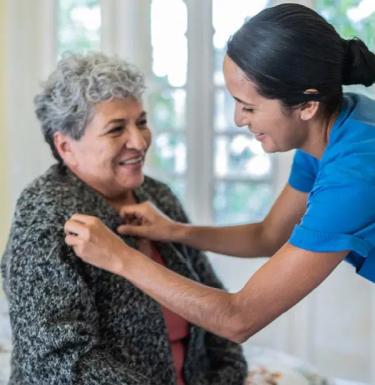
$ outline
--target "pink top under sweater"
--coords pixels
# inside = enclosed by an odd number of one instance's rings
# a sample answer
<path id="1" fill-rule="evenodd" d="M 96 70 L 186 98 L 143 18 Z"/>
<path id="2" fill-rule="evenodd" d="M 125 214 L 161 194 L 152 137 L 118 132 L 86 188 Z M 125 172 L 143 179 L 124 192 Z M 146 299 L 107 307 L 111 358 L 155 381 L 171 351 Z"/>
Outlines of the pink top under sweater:
<path id="1" fill-rule="evenodd" d="M 187 341 L 187 337 L 189 336 L 189 323 L 184 319 L 175 313 L 166 308 L 162 306 L 162 311 L 165 321 L 168 333 L 172 354 L 177 380 L 177 385 L 185 385 L 183 370 L 184 361 L 185 357 Z M 160 254 L 154 245 L 152 245 L 153 259 L 160 264 L 165 266 L 165 263 Z"/>

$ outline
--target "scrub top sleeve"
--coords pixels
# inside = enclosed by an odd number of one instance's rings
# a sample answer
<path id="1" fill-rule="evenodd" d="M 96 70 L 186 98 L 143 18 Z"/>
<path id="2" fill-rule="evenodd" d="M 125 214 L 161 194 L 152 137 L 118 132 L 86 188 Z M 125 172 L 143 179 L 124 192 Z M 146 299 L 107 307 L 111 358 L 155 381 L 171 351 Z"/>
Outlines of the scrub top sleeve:
<path id="1" fill-rule="evenodd" d="M 317 159 L 301 150 L 296 150 L 293 161 L 290 175 L 287 183 L 295 189 L 306 193 L 310 192 L 314 184 L 318 170 L 319 166 L 319 162 Z"/>
<path id="2" fill-rule="evenodd" d="M 296 225 L 289 240 L 294 246 L 307 250 L 319 252 L 329 252 L 349 250 L 357 253 L 363 257 L 367 257 L 374 248 L 375 242 L 375 198 L 375 186 L 358 180 L 336 176 L 336 181 L 325 180 L 319 181 L 309 195 L 306 212 L 299 225 Z"/>

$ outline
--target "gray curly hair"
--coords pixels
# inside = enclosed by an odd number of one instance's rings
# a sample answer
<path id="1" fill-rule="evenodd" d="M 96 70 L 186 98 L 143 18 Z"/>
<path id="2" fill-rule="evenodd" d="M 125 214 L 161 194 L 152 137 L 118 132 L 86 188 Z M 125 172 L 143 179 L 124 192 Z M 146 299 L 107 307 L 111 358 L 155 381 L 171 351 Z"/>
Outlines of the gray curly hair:
<path id="1" fill-rule="evenodd" d="M 99 53 L 90 53 L 85 55 L 79 54 L 67 54 L 58 62 L 57 67 L 50 75 L 47 80 L 42 86 L 42 91 L 34 97 L 34 102 L 36 115 L 40 121 L 44 138 L 49 145 L 55 158 L 61 163 L 61 159 L 54 145 L 53 136 L 58 131 L 67 135 L 78 141 L 84 133 L 87 124 L 92 116 L 94 104 L 115 98 L 123 99 L 129 97 L 140 100 L 145 88 L 143 74 L 134 66 L 116 57 L 109 57 Z"/>

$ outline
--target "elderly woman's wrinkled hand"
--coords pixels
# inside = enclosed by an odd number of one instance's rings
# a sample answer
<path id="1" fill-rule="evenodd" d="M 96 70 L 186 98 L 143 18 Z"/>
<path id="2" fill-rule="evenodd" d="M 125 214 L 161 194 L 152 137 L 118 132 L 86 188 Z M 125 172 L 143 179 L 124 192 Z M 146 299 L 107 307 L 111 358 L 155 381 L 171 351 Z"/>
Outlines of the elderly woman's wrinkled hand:
<path id="1" fill-rule="evenodd" d="M 127 245 L 100 220 L 96 217 L 79 214 L 74 214 L 65 224 L 64 228 L 65 234 L 65 242 L 74 249 L 75 254 L 84 261 L 98 267 L 112 272 L 118 274 L 123 270 L 126 264 L 126 260 L 136 251 Z"/>
<path id="2" fill-rule="evenodd" d="M 183 225 L 175 222 L 163 213 L 150 202 L 149 201 L 138 204 L 124 206 L 120 211 L 120 214 L 123 218 L 124 224 L 118 227 L 117 230 L 120 234 L 125 234 L 153 240 L 164 241 L 177 241 L 178 233 L 178 228 Z"/>

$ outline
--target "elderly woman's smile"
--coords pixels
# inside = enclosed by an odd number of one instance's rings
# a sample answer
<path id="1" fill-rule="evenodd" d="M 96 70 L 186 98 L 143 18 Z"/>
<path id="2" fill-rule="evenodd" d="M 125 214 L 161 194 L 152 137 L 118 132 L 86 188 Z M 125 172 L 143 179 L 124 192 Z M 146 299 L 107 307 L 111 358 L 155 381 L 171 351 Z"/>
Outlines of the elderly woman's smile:
<path id="1" fill-rule="evenodd" d="M 144 180 L 143 167 L 145 156 L 151 141 L 151 133 L 147 122 L 146 113 L 143 109 L 142 102 L 132 97 L 122 99 L 112 99 L 95 104 L 81 139 L 76 140 L 59 133 L 54 137 L 60 154 L 70 169 L 82 180 L 109 200 L 128 199 L 128 193 L 139 186 Z"/>

